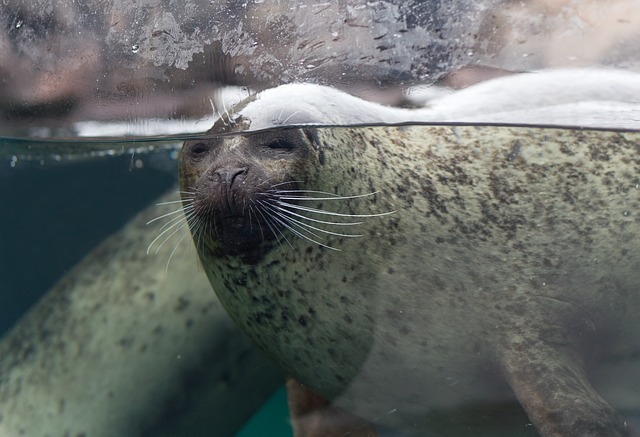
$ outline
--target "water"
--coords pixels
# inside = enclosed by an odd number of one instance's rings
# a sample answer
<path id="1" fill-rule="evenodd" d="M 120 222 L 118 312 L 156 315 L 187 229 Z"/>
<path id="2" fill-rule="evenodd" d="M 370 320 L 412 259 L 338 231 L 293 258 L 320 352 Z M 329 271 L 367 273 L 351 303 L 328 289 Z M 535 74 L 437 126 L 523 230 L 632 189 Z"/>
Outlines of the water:
<path id="1" fill-rule="evenodd" d="M 5 333 L 65 275 L 93 249 L 120 229 L 144 208 L 152 205 L 167 190 L 174 191 L 177 176 L 175 144 L 154 142 L 118 145 L 112 143 L 80 142 L 58 143 L 32 142 L 28 149 L 23 141 L 0 140 L 0 203 L 5 206 L 0 209 L 0 332 Z M 270 413 L 249 423 L 242 436 L 258 435 L 256 429 L 275 429 L 278 435 L 287 436 L 286 402 L 281 391 L 265 407 Z M 270 380 L 266 387 L 257 389 L 232 380 L 238 395 L 266 400 L 279 379 L 267 370 L 264 377 Z M 183 412 L 179 420 L 170 415 L 153 419 L 169 429 L 183 427 L 185 435 L 210 435 L 206 430 L 184 426 L 190 415 Z M 177 403 L 183 411 L 189 404 L 179 392 L 174 391 L 173 400 L 164 401 Z M 163 271 L 167 253 L 148 257 Z M 147 424 L 141 430 L 151 436 L 161 435 L 154 425 Z M 234 417 L 227 426 L 240 430 L 240 425 Z M 0 406 L 0 419 L 4 410 Z M 262 361 L 256 360 L 258 368 Z"/>
<path id="2" fill-rule="evenodd" d="M 8 421 L 6 410 L 12 399 L 3 398 L 4 370 L 12 368 L 6 350 L 14 351 L 27 369 L 45 348 L 46 374 L 56 372 L 68 357 L 80 357 L 60 375 L 76 374 L 75 384 L 66 384 L 63 393 L 56 392 L 55 386 L 44 389 L 42 403 L 52 424 L 73 410 L 73 420 L 83 421 L 97 410 L 107 410 L 117 417 L 97 417 L 116 428 L 118 435 L 162 436 L 216 436 L 225 437 L 292 436 L 280 372 L 258 353 L 220 312 L 205 321 L 204 309 L 210 307 L 211 292 L 194 255 L 184 243 L 165 272 L 166 262 L 177 240 L 170 240 L 159 254 L 143 255 L 159 228 L 141 226 L 134 232 L 109 238 L 162 195 L 177 200 L 175 146 L 142 154 L 124 149 L 116 156 L 87 156 L 69 161 L 47 158 L 47 148 L 31 150 L 37 159 L 14 158 L 21 144 L 5 140 L 0 161 L 0 281 L 0 331 L 7 333 L 13 325 L 30 327 L 16 334 L 10 349 L 0 345 L 0 432 Z M 381 126 L 349 128 L 361 135 L 390 135 L 431 151 L 423 160 L 412 159 L 412 172 L 434 184 L 422 186 L 432 202 L 424 202 L 416 189 L 419 176 L 385 179 L 399 225 L 431 245 L 430 236 L 439 232 L 429 214 L 415 215 L 420 209 L 459 214 L 458 237 L 487 230 L 519 233 L 523 224 L 500 221 L 501 214 L 519 214 L 534 202 L 541 202 L 521 220 L 529 220 L 529 232 L 540 232 L 539 238 L 556 237 L 545 246 L 546 258 L 538 263 L 536 256 L 524 266 L 541 275 L 515 281 L 523 271 L 492 278 L 503 286 L 536 283 L 548 295 L 560 284 L 566 286 L 565 300 L 576 289 L 598 285 L 609 298 L 606 305 L 620 313 L 622 342 L 599 321 L 594 349 L 585 348 L 589 373 L 597 390 L 632 422 L 640 403 L 634 354 L 638 349 L 633 321 L 640 312 L 634 288 L 635 275 L 620 277 L 616 270 L 637 255 L 628 241 L 635 241 L 640 211 L 640 182 L 633 155 L 624 151 L 640 141 L 639 132 L 484 127 Z M 536 435 L 533 426 L 509 394 L 509 389 L 494 373 L 496 388 L 484 393 L 478 386 L 493 379 L 486 377 L 471 385 L 451 367 L 445 386 L 455 394 L 476 389 L 487 405 L 466 405 L 427 420 L 445 435 L 514 435 Z M 605 244 L 597 222 L 617 247 L 598 253 L 578 252 L 573 260 L 560 252 L 564 245 L 561 234 L 539 230 L 542 225 L 562 227 L 563 219 L 571 225 L 575 208 L 585 208 L 575 226 L 588 226 L 590 231 L 571 243 L 575 248 L 592 238 L 596 252 Z M 582 189 L 602 177 L 616 202 L 588 209 Z M 426 392 L 411 390 L 421 376 L 413 373 L 408 354 L 394 384 L 375 387 L 397 393 L 396 386 L 408 390 L 414 398 Z M 396 417 L 412 417 L 409 405 L 395 399 L 376 419 L 390 436 L 403 435 L 386 429 Z M 480 261 L 471 256 L 482 243 L 460 243 L 471 262 L 461 262 L 439 276 L 455 280 Z M 374 260 L 376 254 L 365 237 L 352 244 L 338 241 L 343 254 L 330 255 L 354 260 L 358 250 Z M 477 229 L 470 226 L 474 200 L 483 196 L 489 199 L 487 222 Z M 19 319 L 63 277 L 72 278 L 48 298 L 47 310 Z M 388 251 L 384 268 L 370 274 L 374 286 L 384 283 L 399 252 Z M 71 320 L 79 313 L 85 316 L 59 343 L 50 326 L 64 325 L 67 313 Z M 524 183 L 512 167 L 525 162 L 546 169 Z M 430 163 L 454 149 L 452 144 L 463 144 L 454 165 L 430 168 Z M 487 270 L 518 257 L 518 248 L 509 244 L 510 252 L 486 262 Z M 97 340 L 81 328 L 95 324 L 105 333 L 98 348 L 94 349 Z M 347 128 L 319 128 L 315 135 L 340 138 Z M 430 307 L 429 317 L 438 317 L 438 306 L 415 304 L 415 308 L 403 307 L 404 314 Z M 107 288 L 110 280 L 122 281 L 122 290 L 131 290 L 132 299 Z M 469 294 L 487 292 L 487 281 L 480 275 Z M 369 346 L 370 357 L 383 356 L 389 349 L 378 343 Z M 447 256 L 439 254 L 423 266 L 424 275 Z M 559 184 L 556 190 L 526 191 L 529 187 L 541 188 L 550 180 Z M 475 181 L 457 194 L 466 202 L 452 202 L 467 176 Z M 381 335 L 395 327 L 382 322 L 371 330 Z M 139 223 L 162 214 L 162 207 L 153 207 Z M 136 388 L 128 392 L 112 378 L 130 378 L 126 384 Z M 488 160 L 485 144 L 494 144 L 499 153 Z M 384 308 L 386 295 L 382 291 L 370 298 Z M 86 383 L 95 397 L 87 401 L 85 392 L 75 390 Z M 426 219 L 424 235 L 410 230 Z M 507 209 L 492 209 L 507 199 L 515 199 Z M 595 202 L 601 202 L 599 187 L 588 196 Z M 580 262 L 589 268 L 575 276 L 569 268 L 580 269 Z M 65 290 L 80 285 L 80 294 L 67 295 Z M 470 319 L 476 317 L 472 306 L 462 312 Z M 99 243 L 108 238 L 121 252 Z M 70 150 L 96 143 L 69 143 Z M 151 353 L 156 354 L 146 368 L 140 365 Z M 440 242 L 443 253 L 456 245 Z M 504 165 L 483 173 L 499 159 Z M 293 237 L 291 251 L 303 244 Z M 31 336 L 49 347 L 35 343 L 28 346 Z M 603 273 L 592 279 L 589 275 L 600 268 Z M 82 292 L 97 298 L 81 300 Z M 67 306 L 54 296 L 69 298 Z M 332 166 L 332 155 L 327 151 L 326 161 Z M 119 257 L 122 263 L 108 273 Z M 88 373 L 83 361 L 92 360 Z M 438 329 L 424 329 L 417 332 L 433 333 Z M 555 146 L 563 150 L 562 155 L 554 154 Z M 86 431 L 89 424 L 70 432 Z M 401 291 L 402 277 L 394 281 Z M 90 312 L 79 307 L 81 303 L 92 308 Z M 560 157 L 571 165 L 558 165 Z M 375 171 L 370 182 L 377 187 Z M 56 308 L 64 308 L 60 320 Z M 504 404 L 496 410 L 496 398 Z M 140 143 L 140 153 L 149 144 Z M 146 382 L 144 373 L 154 374 Z M 416 252 L 409 259 L 425 255 Z M 409 145 L 402 153 L 411 154 Z"/>
<path id="3" fill-rule="evenodd" d="M 13 160 L 4 158 L 0 168 L 0 197 L 4 206 L 0 212 L 0 221 L 2 225 L 0 253 L 2 276 L 0 303 L 3 313 L 0 323 L 0 330 L 4 332 L 58 279 L 94 247 L 125 224 L 130 218 L 175 183 L 175 162 L 169 170 L 154 168 L 150 165 L 140 168 L 131 164 L 132 156 L 126 155 L 114 158 L 86 160 L 74 165 L 57 165 L 51 161 L 41 164 L 39 159 L 35 161 L 19 161 L 17 167 L 11 167 Z"/>

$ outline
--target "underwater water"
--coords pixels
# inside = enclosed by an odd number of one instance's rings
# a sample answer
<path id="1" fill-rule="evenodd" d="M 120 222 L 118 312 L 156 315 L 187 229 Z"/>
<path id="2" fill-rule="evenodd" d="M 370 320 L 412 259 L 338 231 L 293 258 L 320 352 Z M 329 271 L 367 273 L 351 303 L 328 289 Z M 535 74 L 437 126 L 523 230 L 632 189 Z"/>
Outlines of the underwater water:
<path id="1" fill-rule="evenodd" d="M 4 336 L 52 287 L 93 249 L 120 229 L 143 209 L 153 205 L 162 194 L 175 188 L 177 173 L 175 147 L 166 146 L 158 147 L 157 142 L 135 144 L 113 145 L 115 153 L 104 152 L 95 142 L 83 143 L 79 141 L 62 144 L 37 144 L 32 148 L 27 148 L 27 142 L 4 138 L 0 150 L 0 235 L 0 338 Z M 254 437 L 266 435 L 289 437 L 292 433 L 289 423 L 284 391 L 281 387 L 272 397 L 260 394 L 267 402 L 245 425 L 232 424 L 238 430 L 238 437 Z M 182 433 L 172 431 L 167 435 L 222 435 L 186 427 Z M 154 257 L 159 270 L 164 270 L 166 254 Z M 149 153 L 135 153 L 134 148 L 154 147 L 156 151 Z M 152 427 L 148 426 L 148 436 L 162 435 Z M 0 427 L 6 411 L 0 405 Z M 252 387 L 240 387 L 247 392 L 251 393 Z M 163 417 L 156 417 L 156 422 L 163 423 Z M 47 148 L 57 151 L 49 155 Z M 85 148 L 87 153 L 78 153 Z"/>
<path id="2" fill-rule="evenodd" d="M 113 156 L 85 157 L 69 161 L 53 159 L 22 159 L 10 154 L 0 157 L 0 313 L 0 332 L 11 337 L 12 347 L 0 350 L 19 350 L 22 358 L 36 352 L 20 350 L 20 344 L 32 331 L 11 331 L 12 326 L 21 326 L 21 319 L 60 279 L 90 268 L 83 260 L 90 252 L 91 268 L 99 274 L 101 263 L 109 266 L 109 253 L 101 253 L 102 241 L 114 235 L 140 212 L 147 209 L 165 195 L 169 202 L 178 200 L 176 184 L 177 167 L 175 148 L 168 147 L 148 153 L 127 151 Z M 458 149 L 454 166 L 440 165 L 437 181 L 442 198 L 435 196 L 433 185 L 422 185 L 423 194 L 414 191 L 415 181 L 401 178 L 390 184 L 398 189 L 390 195 L 395 206 L 394 217 L 407 220 L 414 209 L 426 208 L 424 216 L 430 219 L 438 211 L 442 214 L 458 207 L 465 210 L 477 194 L 500 202 L 511 196 L 525 196 L 526 192 L 517 190 L 524 185 L 499 186 L 496 175 L 474 167 L 476 184 L 485 177 L 492 182 L 486 190 L 471 188 L 465 203 L 456 198 L 456 183 L 474 187 L 461 169 L 470 162 L 460 159 L 463 153 L 487 163 L 504 158 L 506 172 L 517 180 L 518 173 L 510 173 L 508 166 L 530 161 L 540 165 L 550 155 L 550 144 L 560 144 L 569 160 L 600 138 L 609 145 L 610 154 L 606 158 L 593 147 L 585 155 L 585 160 L 598 160 L 594 172 L 608 173 L 608 186 L 618 186 L 617 192 L 628 204 L 620 208 L 624 222 L 622 235 L 612 231 L 611 238 L 634 239 L 640 197 L 637 193 L 640 177 L 625 170 L 616 175 L 614 162 L 618 153 L 630 144 L 640 143 L 639 132 L 571 130 L 532 128 L 462 127 L 403 126 L 393 127 L 350 128 L 360 135 L 387 135 L 395 129 L 398 136 L 413 138 L 430 151 L 424 159 L 431 159 L 454 149 L 443 140 L 456 137 L 465 147 Z M 176 383 L 166 385 L 171 397 L 149 411 L 149 417 L 142 413 L 134 419 L 138 436 L 195 436 L 233 437 L 229 430 L 233 429 L 236 437 L 291 437 L 292 433 L 281 376 L 248 350 L 237 348 L 236 342 L 245 341 L 238 331 L 228 330 L 224 334 L 230 341 L 220 343 L 216 350 L 202 357 L 187 353 L 175 355 L 173 363 L 178 367 L 190 363 L 181 375 L 182 388 L 174 391 Z M 586 347 L 586 359 L 598 390 L 633 422 L 640 397 L 634 384 L 624 385 L 637 376 L 636 360 L 638 347 L 633 319 L 640 316 L 637 299 L 631 298 L 627 307 L 618 310 L 627 319 L 615 329 L 623 331 L 621 345 L 611 352 L 605 351 L 600 344 L 592 350 Z M 434 428 L 444 435 L 511 435 L 515 428 L 519 435 L 536 436 L 536 430 L 508 393 L 508 387 L 496 376 L 496 388 L 487 399 L 487 409 L 469 415 L 471 425 L 466 425 L 468 404 L 446 413 L 443 423 L 433 418 Z M 544 194 L 545 204 L 536 212 L 545 211 L 547 225 L 556 226 L 563 214 L 568 214 L 584 200 L 569 182 L 574 180 L 588 181 L 588 171 L 577 164 L 566 178 L 560 173 L 569 167 L 554 167 L 550 167 L 538 179 L 530 178 L 529 182 L 536 187 L 548 180 L 558 180 L 558 191 Z M 181 272 L 181 255 L 169 262 L 174 247 L 180 247 L 179 238 L 169 241 L 160 253 L 144 253 L 162 228 L 155 222 L 143 229 L 150 229 L 144 243 L 134 249 L 161 274 L 171 278 Z M 635 276 L 629 272 L 630 278 L 610 278 L 603 272 L 593 281 L 608 286 L 622 298 L 629 294 L 626 287 L 635 283 Z M 552 280 L 557 280 L 554 252 L 558 247 L 555 242 L 544 245 L 550 260 L 542 267 Z M 482 227 L 472 228 L 454 219 L 451 231 L 464 235 L 478 234 L 487 237 Z M 220 377 L 214 382 L 199 379 L 213 362 L 224 362 Z M 496 219 L 497 209 L 487 215 L 493 222 L 483 224 L 511 232 L 523 223 L 509 224 Z M 124 376 L 128 365 L 135 365 L 135 354 L 114 357 L 114 366 L 122 368 Z M 501 152 L 491 159 L 486 159 L 483 143 L 494 141 L 501 144 Z M 316 136 L 343 135 L 342 128 L 319 128 Z M 575 258 L 595 266 L 609 261 L 579 254 Z M 392 268 L 371 273 L 384 284 L 394 272 Z M 448 376 L 447 386 L 455 393 L 465 379 Z M 173 311 L 180 312 L 190 305 L 189 301 L 178 296 Z M 462 423 L 466 431 L 447 433 L 447 427 L 454 421 Z M 113 337 L 125 350 L 137 340 Z M 203 276 L 193 252 L 187 263 Z M 0 395 L 2 389 L 4 361 L 11 361 L 0 355 Z M 71 401 L 56 403 L 58 413 L 71 408 Z M 113 304 L 110 296 L 100 303 L 98 294 L 96 308 Z M 32 336 L 46 343 L 49 332 L 40 332 Z M 456 200 L 456 205 L 442 206 L 447 194 Z M 567 284 L 568 271 L 562 270 L 558 284 Z M 431 144 L 425 141 L 436 129 L 442 130 Z M 220 428 L 212 428 L 206 416 L 214 416 Z M 397 376 L 409 393 L 411 386 L 401 374 Z M 372 346 L 373 353 L 385 355 L 379 343 Z M 2 426 L 4 402 L 0 396 L 0 431 Z M 463 270 L 458 264 L 446 277 L 455 280 L 457 268 Z M 403 436 L 384 427 L 385 436 Z M 49 357 L 52 368 L 61 364 L 56 357 Z M 475 419 L 484 426 L 481 432 L 475 433 Z M 384 414 L 394 415 L 397 409 L 395 403 Z M 144 276 L 145 272 L 133 269 L 128 274 Z M 349 253 L 347 243 L 336 237 L 335 243 L 345 244 L 345 252 Z M 611 308 L 625 305 L 610 299 Z M 371 330 L 384 339 L 378 325 Z M 101 407 L 100 401 L 93 400 L 93 409 Z M 637 254 L 627 251 L 624 256 L 629 259 Z M 399 235 L 397 241 L 406 243 L 405 235 Z M 582 284 L 583 279 L 571 277 L 571 281 Z M 414 161 L 415 169 L 422 169 L 421 162 Z M 164 213 L 153 211 L 151 217 L 158 217 Z M 148 315 L 139 313 L 140 320 L 145 321 Z M 47 320 L 47 311 L 37 314 Z M 509 206 L 517 211 L 518 201 Z M 387 262 L 399 262 L 389 255 Z M 19 143 L 7 150 L 15 152 Z M 121 405 L 123 409 L 137 409 L 127 405 Z M 143 352 L 148 342 L 141 345 L 139 350 Z M 516 138 L 508 143 L 503 137 Z M 304 243 L 313 244 L 314 236 Z M 619 165 L 630 165 L 626 159 Z M 404 403 L 400 409 L 411 409 Z M 532 266 L 543 265 L 534 260 Z M 99 381 L 101 376 L 97 375 L 92 380 Z M 436 217 L 447 224 L 446 218 Z M 73 374 L 74 368 L 64 370 Z M 130 263 L 138 263 L 134 256 Z M 424 195 L 429 201 L 419 200 Z"/>

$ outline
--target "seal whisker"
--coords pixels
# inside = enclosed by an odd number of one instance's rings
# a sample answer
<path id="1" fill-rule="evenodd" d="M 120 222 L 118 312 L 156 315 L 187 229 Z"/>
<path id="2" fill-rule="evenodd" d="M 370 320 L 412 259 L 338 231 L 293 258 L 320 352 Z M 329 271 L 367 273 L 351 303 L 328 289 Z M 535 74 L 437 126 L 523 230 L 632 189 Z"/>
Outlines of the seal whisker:
<path id="1" fill-rule="evenodd" d="M 229 125 L 225 119 L 224 120 L 224 115 L 228 113 L 227 108 L 226 110 L 224 99 L 222 99 L 222 104 L 224 112 L 220 112 L 218 108 L 216 106 L 211 98 L 209 98 L 210 103 L 214 113 L 219 115 L 219 118 L 223 124 L 223 125 L 228 127 Z"/>
<path id="2" fill-rule="evenodd" d="M 298 225 L 299 230 L 304 228 L 311 229 L 315 230 L 319 232 L 335 236 L 346 237 L 361 237 L 361 234 L 345 234 L 327 230 L 319 228 L 304 222 L 288 216 L 280 212 L 282 210 L 276 210 L 271 208 L 272 212 L 285 220 L 289 223 Z M 322 238 L 311 231 L 307 231 L 320 238 Z"/>
<path id="3" fill-rule="evenodd" d="M 156 256 L 158 254 L 160 250 L 166 242 L 182 229 L 183 229 L 186 222 L 187 221 L 183 221 L 175 224 L 175 228 L 172 233 L 167 236 L 157 248 L 155 252 Z M 167 232 L 170 228 L 166 230 Z"/>
<path id="4" fill-rule="evenodd" d="M 183 219 L 184 217 L 184 215 L 180 215 L 182 216 L 175 217 L 171 219 L 163 225 L 162 226 L 159 230 L 162 231 L 169 227 L 173 226 L 175 223 Z M 190 211 L 186 211 L 185 214 L 189 214 L 193 212 L 192 210 L 188 210 Z"/>
<path id="5" fill-rule="evenodd" d="M 293 190 L 271 190 L 269 191 L 278 194 L 300 193 L 306 193 L 319 194 L 336 197 L 340 197 L 340 195 L 333 193 L 324 191 L 312 190 L 308 190 L 297 189 Z"/>
<path id="6" fill-rule="evenodd" d="M 152 248 L 159 239 L 176 227 L 179 229 L 183 227 L 185 222 L 188 222 L 189 218 L 195 214 L 195 211 L 190 211 L 186 216 L 182 215 L 174 218 L 164 225 L 163 226 L 160 233 L 149 245 L 146 252 L 148 256 Z M 164 243 L 170 238 L 174 235 L 175 231 L 169 235 L 156 250 L 156 255 Z"/>
<path id="7" fill-rule="evenodd" d="M 354 222 L 339 222 L 327 221 L 314 218 L 299 214 L 277 205 L 270 205 L 278 210 L 290 215 L 314 222 L 323 224 L 341 226 L 349 226 L 358 225 L 363 223 L 362 221 Z M 270 203 L 272 202 L 267 202 Z"/>
<path id="8" fill-rule="evenodd" d="M 270 177 L 269 177 L 264 180 L 256 185 L 256 187 L 261 187 L 265 185 L 275 177 L 272 176 Z"/>
<path id="9" fill-rule="evenodd" d="M 200 217 L 196 214 L 192 214 L 186 218 L 188 225 L 191 230 L 196 248 L 202 247 L 203 241 L 204 221 L 200 219 Z"/>
<path id="10" fill-rule="evenodd" d="M 324 238 L 310 230 L 303 227 L 296 223 L 296 220 L 283 214 L 278 211 L 271 210 L 271 216 L 278 217 L 288 224 L 299 229 L 301 232 L 305 232 L 312 235 L 317 238 L 322 239 Z M 269 205 L 264 205 L 267 207 Z"/>
<path id="11" fill-rule="evenodd" d="M 300 112 L 301 111 L 295 111 L 279 124 L 283 125 L 286 124 L 289 120 Z"/>
<path id="12" fill-rule="evenodd" d="M 324 197 L 302 196 L 282 196 L 277 193 L 278 199 L 283 200 L 303 200 L 303 201 L 307 200 L 311 201 L 316 200 L 346 200 L 366 197 L 374 195 L 379 192 L 373 192 L 359 195 L 345 196 L 333 195 L 330 193 L 324 193 L 329 195 L 332 197 Z M 320 191 L 316 193 L 321 193 Z"/>
<path id="13" fill-rule="evenodd" d="M 226 105 L 225 99 L 221 99 L 222 106 L 224 111 L 220 118 L 222 119 L 225 126 L 235 125 L 233 124 L 235 124 L 233 119 L 231 118 L 231 114 L 227 108 Z M 226 123 L 224 119 L 224 118 L 225 114 L 227 118 Z"/>
<path id="14" fill-rule="evenodd" d="M 281 121 L 284 111 L 284 106 L 283 106 L 280 111 L 280 112 L 278 116 L 274 121 L 273 119 L 273 124 L 276 125 L 280 124 L 280 119 Z"/>
<path id="15" fill-rule="evenodd" d="M 182 242 L 189 234 L 188 230 L 186 228 L 183 234 L 183 235 L 174 247 L 167 261 L 165 268 L 165 274 L 168 274 L 169 266 L 172 259 L 175 253 Z"/>
<path id="16" fill-rule="evenodd" d="M 296 235 L 300 237 L 316 244 L 333 250 L 340 251 L 340 249 L 335 248 L 321 242 L 311 237 L 306 234 L 310 234 L 318 239 L 322 239 L 323 238 L 310 230 L 291 222 L 292 219 L 276 211 L 271 211 L 270 217 L 274 220 L 278 222 L 283 227 L 289 230 Z M 295 229 L 298 228 L 299 230 Z"/>
<path id="17" fill-rule="evenodd" d="M 298 236 L 309 241 L 326 248 L 337 251 L 341 251 L 341 250 L 322 243 L 298 231 L 277 216 L 272 216 L 272 218 L 279 222 L 282 226 L 288 229 L 293 233 Z"/>
<path id="18" fill-rule="evenodd" d="M 267 225 L 278 242 L 282 250 L 285 251 L 279 238 L 277 237 L 279 233 L 292 249 L 293 247 L 282 231 L 278 229 L 275 223 L 266 215 L 261 211 L 260 205 L 256 204 L 252 199 L 251 201 L 256 207 L 256 211 L 263 217 L 264 221 Z"/>
<path id="19" fill-rule="evenodd" d="M 180 221 L 177 221 L 177 222 L 171 225 L 171 226 L 164 230 L 157 236 L 155 238 L 148 246 L 146 252 L 148 256 L 151 252 L 151 250 L 155 243 L 165 234 L 170 231 L 170 229 L 179 224 L 180 224 Z"/>
<path id="20" fill-rule="evenodd" d="M 266 241 L 262 227 L 259 222 L 257 215 L 253 208 L 253 205 L 250 204 L 248 205 L 249 211 L 250 227 L 252 222 L 251 217 L 255 215 L 255 217 L 256 223 L 261 234 L 263 242 Z"/>
<path id="21" fill-rule="evenodd" d="M 209 96 L 209 100 L 212 110 L 212 115 L 215 116 L 217 114 L 219 114 L 219 112 L 215 106 L 215 105 L 212 99 Z M 224 121 L 223 122 L 224 124 Z"/>
<path id="22" fill-rule="evenodd" d="M 289 184 L 298 184 L 304 182 L 300 180 L 295 180 L 293 181 L 287 181 L 271 185 L 269 189 L 274 189 L 272 188 L 276 187 Z"/>
<path id="23" fill-rule="evenodd" d="M 285 202 L 278 200 L 273 201 L 278 204 L 286 207 L 304 211 L 316 214 L 320 214 L 333 216 L 344 217 L 358 217 L 362 218 L 375 217 L 380 217 L 389 215 L 395 213 L 395 211 L 383 212 L 384 213 L 361 214 L 354 214 L 340 213 L 302 206 Z"/>
<path id="24" fill-rule="evenodd" d="M 156 203 L 156 206 L 170 205 L 171 204 L 183 203 L 183 200 L 176 200 L 174 201 L 168 201 L 164 202 Z"/>
<path id="25" fill-rule="evenodd" d="M 168 213 L 159 216 L 146 222 L 146 226 L 152 223 L 162 219 L 178 213 L 184 212 L 188 209 L 188 205 L 187 207 L 183 207 Z"/>

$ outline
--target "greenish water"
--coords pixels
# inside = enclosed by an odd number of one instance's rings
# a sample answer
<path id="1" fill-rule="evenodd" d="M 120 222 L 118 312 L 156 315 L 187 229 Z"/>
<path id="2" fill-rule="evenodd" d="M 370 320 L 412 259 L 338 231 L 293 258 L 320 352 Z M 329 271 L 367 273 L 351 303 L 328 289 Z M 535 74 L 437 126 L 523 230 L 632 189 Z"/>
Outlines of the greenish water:
<path id="1" fill-rule="evenodd" d="M 145 207 L 154 203 L 159 196 L 175 184 L 177 172 L 175 146 L 155 147 L 158 143 L 138 144 L 143 147 L 133 150 L 124 145 L 111 154 L 101 149 L 101 145 L 87 142 L 87 151 L 94 149 L 91 153 L 77 153 L 83 144 L 71 144 L 66 150 L 75 154 L 68 159 L 50 151 L 57 150 L 55 144 L 35 143 L 35 147 L 26 147 L 24 143 L 3 139 L 0 146 L 0 337 L 7 333 L 34 304 L 66 273 L 102 241 L 116 232 Z M 292 433 L 289 423 L 285 392 L 281 387 L 244 426 L 236 437 L 290 437 Z M 233 411 L 219 411 L 210 413 L 233 416 Z M 211 435 L 215 437 L 233 437 L 208 433 L 205 429 L 202 435 Z M 252 388 L 243 386 L 237 389 L 249 392 Z M 0 418 L 4 414 L 0 402 Z"/>
<path id="2" fill-rule="evenodd" d="M 285 388 L 280 388 L 251 419 L 235 437 L 256 437 L 260 436 L 289 437 L 293 435 L 290 423 Z"/>
<path id="3" fill-rule="evenodd" d="M 141 148 L 134 150 L 122 148 L 115 154 L 87 155 L 77 154 L 79 143 L 69 149 L 78 159 L 65 160 L 50 156 L 46 148 L 32 148 L 27 151 L 36 159 L 24 159 L 18 156 L 20 148 L 4 141 L 5 148 L 0 150 L 0 334 L 4 333 L 64 275 L 90 251 L 120 228 L 176 183 L 175 147 L 143 153 L 150 150 Z M 280 387 L 272 396 L 261 398 L 262 406 L 233 425 L 233 433 L 218 433 L 208 427 L 195 433 L 169 434 L 173 437 L 291 437 L 292 433 L 284 388 Z M 187 403 L 179 395 L 167 403 L 179 406 L 181 418 L 169 417 L 173 412 L 163 412 L 167 417 L 156 417 L 158 423 L 184 424 L 185 419 L 197 422 L 204 414 L 232 417 L 260 383 L 239 383 L 231 368 L 211 393 L 226 401 L 224 390 L 237 390 L 236 402 L 217 410 L 208 410 L 206 403 L 199 405 L 195 414 L 183 407 Z M 491 430 L 481 435 L 501 436 L 514 435 L 507 430 L 520 429 L 520 435 L 537 435 L 535 430 L 518 404 L 514 403 L 501 409 L 489 404 L 491 412 L 486 414 Z M 463 423 L 467 411 L 462 410 L 452 421 Z M 2 366 L 4 357 L 0 356 L 0 391 L 2 387 Z M 637 424 L 637 415 L 632 411 L 627 417 Z M 189 381 L 190 385 L 197 392 L 199 381 Z M 629 381 L 637 376 L 631 368 Z M 0 423 L 3 414 L 0 395 Z M 475 426 L 470 432 L 479 435 Z M 92 408 L 101 409 L 99 402 Z M 229 349 L 220 352 L 227 356 Z M 558 130 L 549 130 L 550 136 Z M 56 357 L 51 357 L 52 366 Z"/>

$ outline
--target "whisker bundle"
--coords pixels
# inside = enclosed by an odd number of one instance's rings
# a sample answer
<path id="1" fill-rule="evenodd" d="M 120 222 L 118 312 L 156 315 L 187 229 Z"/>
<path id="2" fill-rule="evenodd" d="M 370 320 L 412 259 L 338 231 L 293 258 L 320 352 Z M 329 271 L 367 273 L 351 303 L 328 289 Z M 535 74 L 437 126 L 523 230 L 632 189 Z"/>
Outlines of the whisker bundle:
<path id="1" fill-rule="evenodd" d="M 165 271 L 168 272 L 169 266 L 172 259 L 180 245 L 189 234 L 189 228 L 197 228 L 201 227 L 201 223 L 194 205 L 195 193 L 191 192 L 182 191 L 178 192 L 184 196 L 181 200 L 166 201 L 157 203 L 156 206 L 167 206 L 180 204 L 180 207 L 172 211 L 160 215 L 146 222 L 146 226 L 163 220 L 167 220 L 159 229 L 159 233 L 147 247 L 146 254 L 149 255 L 153 251 L 156 256 L 161 249 L 170 239 L 182 230 L 183 234 L 173 248 L 168 258 Z"/>
<path id="2" fill-rule="evenodd" d="M 362 237 L 364 234 L 341 232 L 331 227 L 357 226 L 364 223 L 363 219 L 387 216 L 395 211 L 381 213 L 363 214 L 347 213 L 301 205 L 298 202 L 321 201 L 345 201 L 375 196 L 378 192 L 353 195 L 343 195 L 317 190 L 287 189 L 278 189 L 278 187 L 299 183 L 301 181 L 287 181 L 273 185 L 263 192 L 259 193 L 262 197 L 251 202 L 249 213 L 262 218 L 261 223 L 268 228 L 271 234 L 278 239 L 282 238 L 291 246 L 283 231 L 285 229 L 297 236 L 313 243 L 332 250 L 341 250 L 324 241 L 328 237 L 336 237 L 353 238 Z"/>

